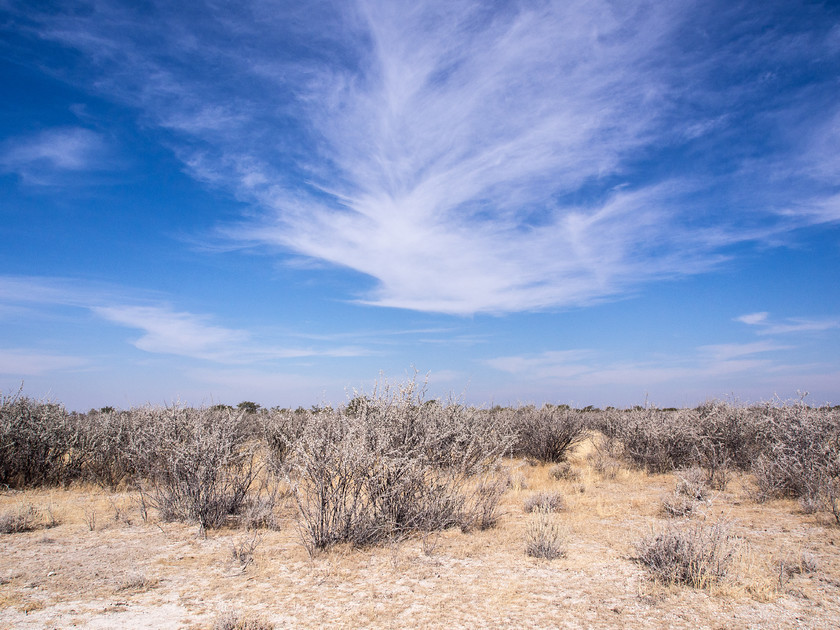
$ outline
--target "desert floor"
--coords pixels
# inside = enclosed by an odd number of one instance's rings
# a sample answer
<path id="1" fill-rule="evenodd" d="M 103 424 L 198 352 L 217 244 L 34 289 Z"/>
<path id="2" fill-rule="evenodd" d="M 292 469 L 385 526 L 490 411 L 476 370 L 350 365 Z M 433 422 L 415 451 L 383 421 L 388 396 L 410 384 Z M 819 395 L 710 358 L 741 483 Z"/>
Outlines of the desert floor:
<path id="1" fill-rule="evenodd" d="M 36 509 L 41 526 L 32 531 L 0 535 L 0 628 L 214 628 L 238 615 L 242 627 L 533 628 L 840 628 L 840 528 L 827 513 L 806 514 L 794 500 L 757 503 L 750 498 L 750 476 L 735 476 L 724 491 L 712 492 L 689 519 L 666 518 L 661 499 L 673 491 L 678 477 L 620 469 L 613 477 L 598 474 L 587 461 L 585 444 L 570 460 L 581 477 L 572 481 L 552 479 L 551 466 L 505 461 L 513 483 L 502 498 L 501 517 L 496 528 L 466 534 L 454 529 L 371 548 L 338 547 L 310 558 L 296 529 L 294 503 L 287 501 L 279 517 L 280 529 L 251 532 L 235 528 L 210 531 L 203 538 L 195 525 L 159 522 L 152 513 L 144 521 L 136 494 L 89 487 L 0 493 L 0 512 Z M 658 529 L 716 523 L 722 519 L 729 524 L 738 552 L 726 578 L 701 589 L 657 583 L 637 560 L 637 542 Z M 552 517 L 565 533 L 564 556 L 549 561 L 524 554 L 528 526 L 539 516 L 523 511 L 523 502 L 539 491 L 559 491 L 566 507 Z"/>

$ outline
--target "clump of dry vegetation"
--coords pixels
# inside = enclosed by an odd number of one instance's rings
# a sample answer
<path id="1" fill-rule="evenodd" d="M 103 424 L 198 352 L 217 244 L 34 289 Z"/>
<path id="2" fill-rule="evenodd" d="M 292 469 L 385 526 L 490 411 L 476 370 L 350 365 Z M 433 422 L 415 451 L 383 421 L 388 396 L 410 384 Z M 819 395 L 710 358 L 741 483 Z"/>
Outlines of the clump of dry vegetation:
<path id="1" fill-rule="evenodd" d="M 679 527 L 671 526 L 662 531 L 651 534 L 637 544 L 638 561 L 646 566 L 656 578 L 668 584 L 682 584 L 697 588 L 705 588 L 725 577 L 733 561 L 737 548 L 737 542 L 730 533 L 728 525 L 722 521 L 711 525 L 699 524 Z"/>
<path id="2" fill-rule="evenodd" d="M 260 469 L 256 461 L 257 446 L 241 413 L 225 410 L 211 409 L 197 410 L 172 407 L 150 419 L 142 428 L 139 441 L 146 469 L 144 477 L 138 484 L 148 502 L 158 510 L 164 520 L 195 520 L 203 528 L 213 528 L 222 526 L 231 515 L 240 514 L 246 506 L 250 489 Z"/>
<path id="3" fill-rule="evenodd" d="M 30 503 L 25 503 L 13 508 L 0 512 L 0 534 L 11 534 L 55 527 L 57 524 L 57 519 L 50 509 L 41 509 Z"/>
<path id="4" fill-rule="evenodd" d="M 523 508 L 526 513 L 538 511 L 551 512 L 559 512 L 565 509 L 565 502 L 561 493 L 554 491 L 543 491 L 535 494 L 527 498 L 524 503 Z"/>
<path id="5" fill-rule="evenodd" d="M 578 481 L 580 478 L 580 473 L 578 469 L 572 467 L 568 460 L 554 465 L 549 470 L 549 476 L 553 479 L 559 481 L 561 480 L 566 481 Z"/>
<path id="6" fill-rule="evenodd" d="M 554 514 L 552 510 L 545 509 L 540 507 L 535 510 L 528 524 L 525 535 L 525 552 L 528 556 L 550 560 L 566 556 L 567 531 Z"/>
<path id="7" fill-rule="evenodd" d="M 663 513 L 670 517 L 685 517 L 693 514 L 702 503 L 708 499 L 709 492 L 708 477 L 700 467 L 693 467 L 682 471 L 676 471 L 677 482 L 673 492 L 663 497 L 662 502 Z"/>
<path id="8" fill-rule="evenodd" d="M 840 524 L 840 414 L 836 407 L 812 407 L 801 402 L 786 403 L 776 402 L 748 407 L 711 401 L 694 409 L 664 410 L 639 407 L 624 411 L 613 410 L 600 416 L 592 426 L 604 434 L 606 443 L 620 443 L 624 457 L 633 465 L 655 474 L 699 467 L 704 471 L 706 485 L 717 490 L 725 490 L 732 470 L 750 471 L 757 485 L 753 495 L 757 501 L 785 497 L 800 499 L 805 510 L 830 512 Z"/>
<path id="9" fill-rule="evenodd" d="M 214 622 L 211 630 L 272 630 L 276 627 L 274 625 L 261 619 L 248 617 L 237 611 L 228 611 L 219 615 Z"/>
<path id="10" fill-rule="evenodd" d="M 545 405 L 538 409 L 532 406 L 518 408 L 510 411 L 507 422 L 516 436 L 516 440 L 512 454 L 525 458 L 530 458 L 538 462 L 555 463 L 563 462 L 571 449 L 585 438 L 587 426 L 585 415 L 565 405 Z"/>
<path id="11" fill-rule="evenodd" d="M 470 487 L 476 477 L 490 475 L 499 459 L 511 446 L 513 438 L 503 425 L 492 422 L 491 417 L 457 404 L 444 407 L 434 401 L 426 402 L 416 383 L 412 382 L 393 391 L 385 385 L 370 397 L 355 397 L 350 413 L 331 410 L 312 415 L 289 453 L 288 477 L 301 518 L 301 531 L 305 545 L 313 552 L 343 542 L 365 545 L 401 537 L 409 533 L 440 530 L 457 525 L 466 530 L 487 528 L 494 520 L 493 513 L 503 486 L 493 481 L 485 481 L 471 494 Z"/>

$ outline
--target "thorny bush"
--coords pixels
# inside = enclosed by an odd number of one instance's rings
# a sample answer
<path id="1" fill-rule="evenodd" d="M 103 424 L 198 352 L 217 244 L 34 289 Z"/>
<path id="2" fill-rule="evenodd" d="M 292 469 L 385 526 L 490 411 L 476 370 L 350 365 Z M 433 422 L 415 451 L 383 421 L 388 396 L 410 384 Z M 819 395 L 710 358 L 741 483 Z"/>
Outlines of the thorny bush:
<path id="1" fill-rule="evenodd" d="M 294 446 L 290 461 L 289 478 L 300 513 L 302 538 L 310 552 L 341 542 L 363 545 L 403 536 L 411 532 L 433 531 L 456 525 L 469 529 L 488 525 L 495 520 L 492 514 L 503 486 L 486 479 L 476 487 L 475 479 L 490 474 L 501 455 L 509 448 L 513 438 L 494 424 L 487 422 L 488 416 L 461 405 L 422 401 L 424 392 L 412 381 L 392 391 L 385 383 L 370 397 L 356 397 L 351 414 L 341 410 L 327 410 L 312 415 Z"/>
<path id="2" fill-rule="evenodd" d="M 521 407 L 513 410 L 509 415 L 508 423 L 517 437 L 513 453 L 518 456 L 532 458 L 542 462 L 557 463 L 564 461 L 570 449 L 585 438 L 587 429 L 586 420 L 582 412 L 563 406 L 546 405 L 538 409 L 532 406 Z"/>
<path id="3" fill-rule="evenodd" d="M 246 505 L 248 492 L 259 471 L 256 461 L 257 446 L 252 439 L 246 423 L 242 423 L 243 412 L 220 409 L 190 409 L 173 406 L 152 415 L 151 420 L 142 430 L 137 445 L 149 459 L 143 464 L 147 467 L 144 481 L 140 485 L 142 497 L 156 507 L 165 520 L 195 520 L 204 528 L 220 527 L 231 516 L 240 513 Z"/>

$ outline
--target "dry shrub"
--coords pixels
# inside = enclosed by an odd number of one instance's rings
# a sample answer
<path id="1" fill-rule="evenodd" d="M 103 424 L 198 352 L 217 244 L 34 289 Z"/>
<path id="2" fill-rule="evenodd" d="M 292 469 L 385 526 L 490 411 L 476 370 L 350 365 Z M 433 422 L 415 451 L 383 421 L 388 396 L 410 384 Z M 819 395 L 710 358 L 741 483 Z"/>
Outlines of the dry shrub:
<path id="1" fill-rule="evenodd" d="M 516 470 L 508 474 L 507 479 L 507 486 L 516 491 L 520 491 L 528 489 L 528 482 L 523 472 L 519 470 Z"/>
<path id="2" fill-rule="evenodd" d="M 840 416 L 835 409 L 821 408 L 815 409 L 801 404 L 774 407 L 768 410 L 769 424 L 767 447 L 751 466 L 756 484 L 755 499 L 759 501 L 780 497 L 799 498 L 803 505 L 814 509 L 819 508 L 831 511 L 840 524 L 840 509 L 838 505 L 838 485 L 840 481 Z"/>
<path id="3" fill-rule="evenodd" d="M 704 468 L 709 476 L 708 483 L 716 489 L 725 489 L 720 485 L 727 476 L 725 472 L 730 467 L 743 470 L 748 469 L 752 461 L 764 447 L 767 441 L 768 415 L 768 406 L 754 406 L 750 407 L 719 401 L 708 401 L 690 412 L 689 416 L 696 422 L 698 436 L 695 448 L 698 459 L 696 463 Z"/>
<path id="4" fill-rule="evenodd" d="M 228 611 L 219 615 L 212 626 L 212 630 L 274 630 L 275 625 L 261 619 L 246 617 L 237 611 Z"/>
<path id="5" fill-rule="evenodd" d="M 460 527 L 464 534 L 474 530 L 484 531 L 497 525 L 499 517 L 499 504 L 502 496 L 509 486 L 504 478 L 490 477 L 480 480 L 471 494 L 462 515 Z"/>
<path id="6" fill-rule="evenodd" d="M 58 522 L 51 508 L 41 509 L 30 503 L 26 503 L 0 513 L 0 534 L 11 534 L 50 528 L 57 526 Z"/>
<path id="7" fill-rule="evenodd" d="M 263 538 L 262 534 L 254 532 L 249 537 L 237 543 L 232 544 L 232 549 L 231 553 L 232 559 L 239 563 L 244 572 L 250 565 L 254 563 L 254 555 Z"/>
<path id="8" fill-rule="evenodd" d="M 778 580 L 780 588 L 784 588 L 787 582 L 795 575 L 799 575 L 816 573 L 819 569 L 819 562 L 816 556 L 806 550 L 800 550 L 799 554 L 787 554 L 781 557 L 777 558 L 776 562 L 778 569 Z"/>
<path id="9" fill-rule="evenodd" d="M 621 414 L 619 419 L 614 419 L 610 426 L 613 432 L 609 437 L 615 438 L 622 443 L 624 456 L 633 464 L 650 472 L 661 473 L 669 472 L 677 468 L 691 466 L 696 460 L 695 446 L 698 440 L 699 433 L 694 417 L 689 410 L 679 410 L 675 412 L 663 411 L 653 408 L 636 408 L 622 412 L 614 412 Z"/>
<path id="10" fill-rule="evenodd" d="M 136 593 L 145 592 L 153 588 L 159 584 L 159 580 L 154 578 L 149 578 L 144 575 L 139 573 L 135 573 L 127 576 L 122 579 L 116 588 L 116 592 L 124 592 L 128 591 Z"/>
<path id="11" fill-rule="evenodd" d="M 546 405 L 539 409 L 529 406 L 515 410 L 514 428 L 518 436 L 514 454 L 527 458 L 532 458 L 540 462 L 561 462 L 565 460 L 570 449 L 583 440 L 586 434 L 586 420 L 581 412 L 562 406 Z"/>
<path id="12" fill-rule="evenodd" d="M 77 448 L 77 456 L 84 459 L 84 478 L 107 488 L 116 488 L 133 480 L 139 472 L 139 465 L 146 457 L 138 457 L 139 452 L 133 445 L 146 422 L 149 409 L 138 409 L 127 411 L 107 409 L 101 411 L 91 411 L 83 416 L 84 430 L 81 434 Z"/>
<path id="13" fill-rule="evenodd" d="M 821 489 L 821 500 L 826 509 L 831 512 L 834 517 L 837 524 L 840 525 L 840 478 L 836 476 L 825 478 L 824 484 Z"/>
<path id="14" fill-rule="evenodd" d="M 280 522 L 276 512 L 278 504 L 285 496 L 276 480 L 270 477 L 262 483 L 260 489 L 249 493 L 240 511 L 240 523 L 247 529 L 259 529 L 280 530 Z"/>
<path id="15" fill-rule="evenodd" d="M 746 469 L 766 443 L 767 421 L 766 407 L 748 408 L 713 400 L 694 409 L 662 410 L 652 407 L 636 407 L 625 411 L 613 410 L 605 413 L 601 423 L 602 431 L 622 442 L 625 448 L 624 456 L 633 464 L 650 472 L 663 473 L 676 469 L 701 466 L 706 470 L 707 483 L 722 490 L 728 480 L 727 470 L 731 467 Z"/>
<path id="16" fill-rule="evenodd" d="M 747 407 L 713 401 L 692 409 L 666 411 L 639 407 L 629 410 L 604 412 L 598 427 L 607 435 L 623 444 L 625 458 L 634 465 L 652 472 L 667 472 L 675 469 L 702 466 L 706 485 L 717 490 L 725 490 L 731 468 L 752 471 L 756 486 L 754 497 L 759 501 L 780 497 L 798 498 L 806 511 L 827 510 L 840 522 L 840 409 L 825 407 L 811 407 L 800 401 L 791 404 L 778 401 Z"/>
<path id="17" fill-rule="evenodd" d="M 697 501 L 690 497 L 675 491 L 674 493 L 667 495 L 662 498 L 662 511 L 667 516 L 677 518 L 687 517 L 695 511 L 697 505 Z"/>
<path id="18" fill-rule="evenodd" d="M 701 523 L 681 527 L 671 526 L 663 531 L 649 535 L 637 544 L 638 561 L 645 565 L 656 578 L 668 584 L 677 584 L 686 585 L 696 588 L 706 588 L 726 575 L 737 550 L 736 540 L 730 535 L 728 524 L 722 521 L 711 525 Z"/>
<path id="19" fill-rule="evenodd" d="M 551 512 L 559 512 L 565 509 L 565 502 L 561 493 L 557 492 L 539 492 L 527 498 L 524 503 L 523 508 L 526 513 L 531 513 L 536 511 Z"/>
<path id="20" fill-rule="evenodd" d="M 690 516 L 696 511 L 701 502 L 707 500 L 709 492 L 707 473 L 701 468 L 696 466 L 676 472 L 677 480 L 673 493 L 666 495 L 662 500 L 662 510 L 666 516 L 678 518 Z"/>
<path id="21" fill-rule="evenodd" d="M 576 469 L 572 467 L 570 463 L 566 461 L 553 465 L 548 472 L 550 478 L 559 481 L 561 480 L 566 481 L 578 481 L 580 478 L 580 472 Z"/>
<path id="22" fill-rule="evenodd" d="M 13 395 L 0 395 L 0 483 L 12 487 L 27 487 L 43 485 L 65 485 L 82 476 L 82 463 L 75 455 L 79 441 L 80 427 L 76 417 L 68 414 L 60 404 L 37 401 L 24 396 L 19 391 Z"/>
<path id="23" fill-rule="evenodd" d="M 258 433 L 262 442 L 266 448 L 266 463 L 268 470 L 275 474 L 285 474 L 288 460 L 294 449 L 296 443 L 303 433 L 305 426 L 312 420 L 313 412 L 301 408 L 294 411 L 273 409 L 264 414 L 257 416 L 258 428 Z"/>
<path id="24" fill-rule="evenodd" d="M 614 437 L 603 434 L 597 434 L 593 440 L 593 451 L 588 454 L 587 459 L 590 466 L 601 476 L 608 479 L 614 479 L 617 475 L 621 467 L 620 459 L 622 458 L 623 450 L 623 446 L 619 440 Z"/>
<path id="25" fill-rule="evenodd" d="M 553 513 L 537 508 L 528 524 L 525 535 L 525 552 L 528 556 L 550 560 L 565 556 L 566 552 L 565 548 L 567 537 L 567 532 Z"/>
<path id="26" fill-rule="evenodd" d="M 0 514 L 0 533 L 5 534 L 10 534 L 30 531 L 37 529 L 37 525 L 40 519 L 39 511 L 32 504 L 28 504 L 15 509 L 7 510 Z"/>
<path id="27" fill-rule="evenodd" d="M 708 494 L 707 477 L 703 470 L 698 467 L 693 467 L 677 473 L 678 480 L 675 490 L 676 494 L 683 495 L 692 499 L 699 501 L 706 499 Z"/>
<path id="28" fill-rule="evenodd" d="M 489 524 L 500 494 L 494 487 L 469 494 L 476 475 L 489 475 L 499 458 L 510 446 L 512 439 L 497 426 L 486 421 L 490 416 L 456 404 L 445 405 L 423 401 L 423 391 L 412 381 L 393 391 L 385 384 L 370 397 L 356 397 L 350 413 L 345 410 L 326 410 L 313 414 L 296 443 L 289 460 L 288 475 L 300 516 L 300 529 L 304 543 L 310 553 L 341 542 L 363 545 L 395 539 L 412 532 L 434 531 L 457 525 L 471 528 L 482 522 Z"/>
<path id="29" fill-rule="evenodd" d="M 245 506 L 249 488 L 259 472 L 255 461 L 256 450 L 239 418 L 243 414 L 224 409 L 186 409 L 171 407 L 158 415 L 155 421 L 144 427 L 141 443 L 154 454 L 154 459 L 148 462 L 148 482 L 141 485 L 141 491 L 147 501 L 157 509 L 164 520 L 196 521 L 204 528 L 214 528 L 223 525 L 229 516 L 240 513 Z"/>

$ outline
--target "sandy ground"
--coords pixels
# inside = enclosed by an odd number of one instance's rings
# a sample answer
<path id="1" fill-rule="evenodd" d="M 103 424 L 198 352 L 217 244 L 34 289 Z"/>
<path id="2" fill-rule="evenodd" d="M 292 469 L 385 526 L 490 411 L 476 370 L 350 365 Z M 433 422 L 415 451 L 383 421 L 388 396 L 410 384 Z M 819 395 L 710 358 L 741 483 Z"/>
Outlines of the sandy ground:
<path id="1" fill-rule="evenodd" d="M 466 534 L 456 529 L 368 549 L 337 548 L 310 559 L 298 536 L 292 505 L 284 506 L 278 531 L 216 530 L 201 538 L 195 525 L 142 520 L 135 495 L 92 488 L 1 493 L 0 512 L 32 505 L 58 522 L 56 526 L 0 536 L 0 628 L 210 628 L 221 615 L 232 612 L 276 628 L 324 627 L 351 628 L 835 628 L 840 627 L 840 528 L 826 514 L 805 514 L 794 501 L 757 504 L 748 498 L 748 478 L 737 478 L 701 506 L 694 522 L 728 520 L 739 541 L 737 558 L 727 579 L 705 590 L 657 584 L 636 560 L 636 541 L 673 521 L 661 514 L 662 496 L 674 489 L 675 477 L 620 470 L 613 480 L 598 475 L 580 455 L 573 462 L 582 475 L 578 482 L 556 481 L 549 474 L 550 467 L 507 462 L 517 483 L 504 494 L 501 520 L 495 529 Z M 567 533 L 564 556 L 550 561 L 532 558 L 524 553 L 526 530 L 536 515 L 524 513 L 523 502 L 534 493 L 547 490 L 563 492 L 567 508 L 553 517 Z M 785 571 L 783 567 L 800 567 L 803 556 L 816 563 L 815 571 Z M 254 549 L 240 561 L 233 552 Z"/>

